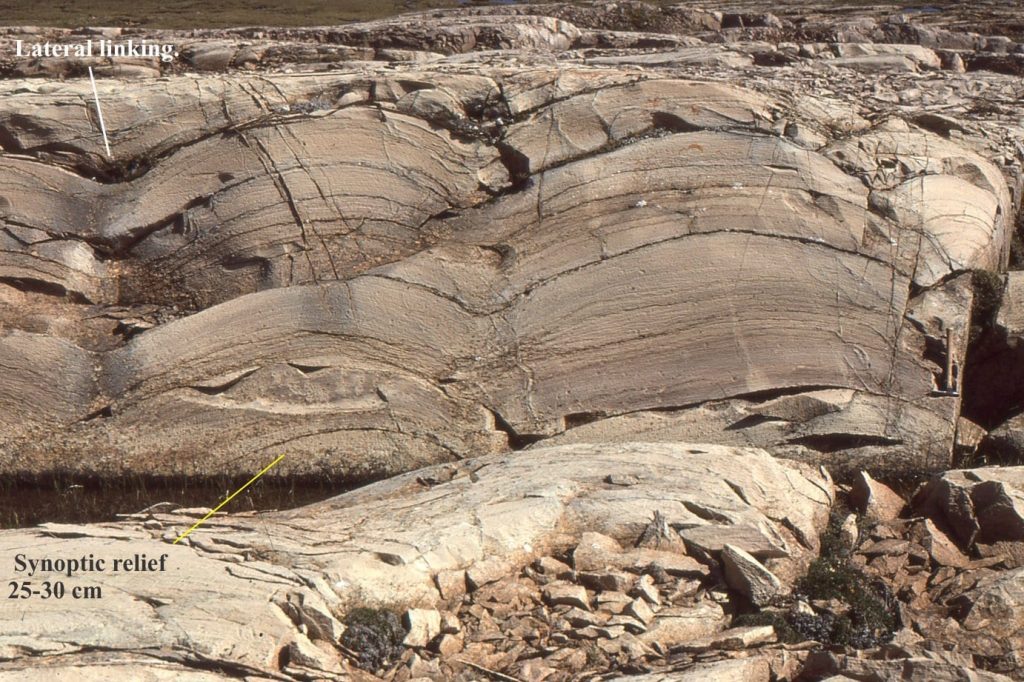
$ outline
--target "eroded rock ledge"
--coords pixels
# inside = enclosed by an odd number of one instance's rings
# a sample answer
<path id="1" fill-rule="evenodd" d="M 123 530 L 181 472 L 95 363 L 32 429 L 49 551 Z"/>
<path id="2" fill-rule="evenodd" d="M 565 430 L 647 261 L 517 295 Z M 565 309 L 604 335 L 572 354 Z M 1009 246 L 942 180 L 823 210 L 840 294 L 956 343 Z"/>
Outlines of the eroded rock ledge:
<path id="1" fill-rule="evenodd" d="M 837 491 L 824 469 L 775 457 L 762 450 L 702 444 L 623 443 L 556 446 L 427 467 L 299 510 L 216 516 L 177 546 L 170 542 L 206 510 L 158 505 L 115 523 L 43 526 L 0 532 L 0 553 L 35 558 L 166 556 L 167 571 L 42 573 L 30 577 L 99 590 L 95 599 L 12 601 L 0 616 L 0 680 L 48 680 L 61 675 L 97 681 L 115 674 L 135 679 L 374 680 L 462 680 L 504 676 L 522 680 L 627 679 L 678 681 L 712 679 L 762 682 L 843 676 L 854 679 L 1019 679 L 1024 642 L 1018 610 L 1024 573 L 1024 467 L 955 470 L 933 478 L 910 503 L 864 473 L 847 490 Z M 388 611 L 404 614 L 404 625 L 396 624 L 395 661 L 364 626 Z"/>

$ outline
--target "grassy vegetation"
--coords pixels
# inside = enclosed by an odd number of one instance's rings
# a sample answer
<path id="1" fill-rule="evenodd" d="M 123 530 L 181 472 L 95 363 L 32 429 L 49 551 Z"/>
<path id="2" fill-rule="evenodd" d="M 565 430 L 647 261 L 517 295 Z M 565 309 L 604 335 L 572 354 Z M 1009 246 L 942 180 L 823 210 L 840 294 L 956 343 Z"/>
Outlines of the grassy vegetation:
<path id="1" fill-rule="evenodd" d="M 790 618 L 790 625 L 804 635 L 828 645 L 849 646 L 860 649 L 874 647 L 889 639 L 896 628 L 895 618 L 883 601 L 869 586 L 868 578 L 844 558 L 821 557 L 813 561 L 808 572 L 797 584 L 795 592 L 811 600 L 838 599 L 849 606 L 849 612 L 842 614 L 823 613 L 812 616 L 808 614 L 793 614 Z"/>
<path id="2" fill-rule="evenodd" d="M 116 0 L 78 0 L 60 3 L 28 3 L 23 0 L 0 0 L 0 20 L 5 25 L 37 25 L 67 27 L 86 26 L 138 26 L 154 28 L 188 29 L 198 27 L 222 27 L 255 25 L 286 26 L 328 25 L 384 17 L 410 10 L 457 6 L 459 0 L 327 0 L 224 0 L 217 2 L 202 0 L 188 0 L 173 3 L 160 0 L 137 0 L 127 3 Z"/>
<path id="3" fill-rule="evenodd" d="M 896 614 L 886 603 L 892 601 L 879 591 L 885 587 L 872 583 L 871 579 L 850 563 L 850 552 L 840 539 L 840 527 L 848 511 L 838 506 L 831 516 L 828 528 L 823 536 L 820 556 L 812 562 L 807 573 L 795 585 L 794 596 L 807 602 L 837 600 L 849 608 L 843 613 L 821 611 L 814 614 L 789 611 L 768 610 L 740 615 L 734 621 L 734 626 L 773 625 L 781 642 L 791 643 L 814 640 L 826 646 L 847 646 L 859 649 L 874 647 L 890 639 L 898 625 Z"/>

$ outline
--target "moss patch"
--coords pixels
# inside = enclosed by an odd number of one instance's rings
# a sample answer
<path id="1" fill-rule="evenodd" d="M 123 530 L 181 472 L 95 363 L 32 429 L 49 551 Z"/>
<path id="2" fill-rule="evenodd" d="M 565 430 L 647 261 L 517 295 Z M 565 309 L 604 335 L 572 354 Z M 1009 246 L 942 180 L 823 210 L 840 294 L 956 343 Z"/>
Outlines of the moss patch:
<path id="1" fill-rule="evenodd" d="M 759 611 L 761 612 L 741 614 L 734 618 L 732 622 L 732 627 L 746 627 L 770 625 L 774 627 L 777 636 L 780 642 L 793 644 L 808 640 L 808 638 L 790 624 L 789 619 L 792 615 L 777 611 Z"/>
<path id="2" fill-rule="evenodd" d="M 406 634 L 399 618 L 395 613 L 384 609 L 358 608 L 349 611 L 344 620 L 346 629 L 341 639 L 341 644 L 358 654 L 359 666 L 368 671 L 376 671 L 385 667 L 399 656 L 403 648 L 402 643 Z"/>
<path id="3" fill-rule="evenodd" d="M 826 645 L 849 646 L 860 649 L 874 647 L 890 639 L 896 628 L 896 619 L 879 594 L 881 589 L 872 585 L 864 574 L 850 564 L 847 560 L 821 557 L 812 563 L 808 572 L 798 583 L 796 590 L 798 594 L 810 600 L 822 600 L 837 599 L 850 607 L 847 613 L 837 614 L 826 612 L 815 614 L 793 614 L 790 618 L 790 624 L 799 632 Z"/>

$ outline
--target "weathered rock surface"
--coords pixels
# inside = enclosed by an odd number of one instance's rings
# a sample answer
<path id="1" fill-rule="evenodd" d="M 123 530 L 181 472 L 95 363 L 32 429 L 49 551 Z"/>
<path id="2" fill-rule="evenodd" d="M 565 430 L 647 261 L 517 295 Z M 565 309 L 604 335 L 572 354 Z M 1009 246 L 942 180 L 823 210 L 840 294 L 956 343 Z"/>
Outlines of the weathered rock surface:
<path id="1" fill-rule="evenodd" d="M 811 638 L 823 643 L 800 662 L 798 679 L 913 679 L 990 680 L 1019 679 L 1022 673 L 1019 608 L 1021 541 L 1006 539 L 1007 532 L 1012 533 L 1014 510 L 1011 500 L 1020 489 L 1020 473 L 1015 467 L 951 471 L 935 477 L 918 493 L 911 513 L 902 518 L 866 513 L 856 518 L 856 537 L 843 531 L 849 524 L 835 515 L 823 540 L 821 556 L 793 589 L 798 600 L 783 610 L 777 606 L 759 611 L 758 618 L 768 614 L 784 642 Z M 967 527 L 970 531 L 966 539 L 957 534 Z"/>
<path id="2" fill-rule="evenodd" d="M 750 599 L 755 606 L 766 606 L 782 591 L 782 585 L 778 578 L 747 552 L 740 548 L 726 544 L 722 551 L 722 561 L 726 583 L 731 587 Z"/>
<path id="3" fill-rule="evenodd" d="M 828 680 L 926 680 L 970 680 L 974 682 L 1008 682 L 1013 678 L 997 673 L 977 669 L 971 657 L 942 651 L 931 651 L 919 647 L 909 651 L 888 649 L 881 651 L 877 657 L 868 658 L 844 655 L 816 655 L 807 667 L 818 675 L 835 675 Z"/>
<path id="4" fill-rule="evenodd" d="M 981 444 L 982 450 L 986 456 L 993 457 L 998 461 L 1018 463 L 1024 461 L 1024 414 L 1020 414 L 1008 420 L 987 434 Z"/>
<path id="5" fill-rule="evenodd" d="M 614 682 L 699 682 L 703 680 L 714 680 L 724 682 L 766 682 L 771 679 L 771 669 L 767 661 L 755 657 L 706 663 L 699 663 L 678 672 L 657 673 L 612 678 Z"/>
<path id="6" fill-rule="evenodd" d="M 1020 500 L 1024 484 L 1020 467 L 993 467 L 950 471 L 932 478 L 914 497 L 911 518 L 860 517 L 860 534 L 851 547 L 838 549 L 834 539 L 823 539 L 834 574 L 848 573 L 838 584 L 856 585 L 861 580 L 897 618 L 894 636 L 857 654 L 813 653 L 806 661 L 802 674 L 816 678 L 839 674 L 855 679 L 1019 679 L 1024 669 L 1020 664 L 1024 643 L 1019 615 L 1021 572 L 1024 561 L 1024 536 L 1020 533 L 1023 516 Z M 845 604 L 812 600 L 816 618 L 834 617 L 846 610 L 863 618 L 872 612 L 847 600 Z M 832 590 L 834 584 L 812 569 L 807 576 L 818 575 L 817 584 L 801 583 L 803 589 Z M 790 618 L 789 622 L 800 630 L 804 623 Z"/>
<path id="7" fill-rule="evenodd" d="M 965 649 L 983 655 L 1011 660 L 1018 668 L 1021 654 L 1024 650 L 1024 625 L 1020 617 L 1021 608 L 1024 603 L 1024 569 L 1014 569 L 980 579 L 976 585 L 959 598 L 959 603 L 965 607 L 961 622 L 962 631 L 961 638 Z"/>
<path id="8" fill-rule="evenodd" d="M 953 453 L 972 296 L 963 271 L 1002 268 L 1007 263 L 1015 208 L 1010 185 L 990 146 L 894 107 L 868 120 L 858 88 L 878 82 L 874 73 L 843 92 L 801 91 L 837 67 L 775 44 L 705 41 L 707 30 L 786 31 L 776 20 L 667 12 L 675 37 L 641 49 L 599 14 L 555 5 L 534 9 L 490 8 L 330 29 L 329 38 L 304 30 L 262 33 L 263 49 L 229 31 L 160 36 L 183 43 L 184 59 L 204 75 L 161 66 L 167 78 L 140 78 L 108 116 L 109 160 L 94 125 L 88 80 L 4 79 L 0 114 L 5 150 L 0 188 L 0 301 L 3 421 L 0 466 L 9 473 L 39 473 L 59 465 L 84 474 L 212 474 L 246 472 L 282 448 L 294 453 L 277 474 L 318 472 L 361 480 L 549 438 L 554 443 L 595 440 L 698 440 L 766 446 L 808 460 L 911 461 L 941 467 Z M 877 45 L 862 37 L 837 41 L 832 59 L 896 54 L 958 87 L 927 46 Z M 768 52 L 805 60 L 786 87 L 770 84 Z M 397 49 L 432 53 L 428 60 L 377 62 Z M 124 84 L 104 77 L 100 97 L 115 101 Z M 944 376 L 949 354 L 957 376 Z"/>
<path id="9" fill-rule="evenodd" d="M 1024 467 L 988 467 L 978 469 L 950 471 L 930 481 L 915 497 L 915 508 L 926 515 L 940 519 L 952 529 L 959 541 L 968 547 L 976 542 L 988 544 L 1003 541 L 1024 541 Z"/>
<path id="10" fill-rule="evenodd" d="M 723 528 L 749 523 L 786 542 L 789 553 L 772 564 L 797 572 L 817 551 L 817 539 L 833 499 L 830 479 L 808 466 L 776 459 L 762 451 L 715 446 L 637 444 L 568 446 L 470 459 L 458 465 L 449 481 L 425 486 L 423 475 L 443 472 L 448 465 L 390 479 L 315 505 L 285 512 L 215 517 L 179 545 L 169 543 L 196 518 L 190 513 L 143 512 L 124 522 L 89 526 L 49 524 L 35 529 L 0 532 L 0 556 L 61 557 L 166 556 L 167 571 L 145 574 L 107 571 L 69 576 L 36 574 L 32 578 L 98 586 L 104 595 L 99 601 L 16 601 L 0 615 L 0 678 L 15 679 L 26 669 L 86 667 L 92 651 L 106 650 L 108 664 L 123 652 L 130 673 L 141 651 L 153 657 L 153 680 L 178 665 L 218 667 L 277 679 L 287 661 L 315 668 L 341 656 L 336 646 L 345 613 L 356 607 L 420 608 L 409 615 L 409 646 L 424 647 L 443 631 L 488 630 L 488 618 L 508 617 L 517 598 L 539 608 L 544 602 L 589 637 L 638 648 L 661 641 L 664 648 L 724 629 L 726 619 L 708 620 L 709 609 L 723 610 L 710 599 L 693 601 L 665 571 L 647 563 L 622 577 L 657 600 L 636 622 L 608 623 L 611 590 L 593 592 L 571 582 L 545 583 L 540 574 L 527 572 L 515 585 L 508 579 L 536 559 L 571 549 L 583 531 L 601 532 L 629 546 L 640 538 L 655 510 L 674 528 L 708 524 Z M 475 604 L 457 619 L 443 618 L 435 608 L 458 606 L 473 582 Z M 536 644 L 544 649 L 547 636 L 564 645 L 577 630 L 544 625 L 546 634 Z M 626 489 L 603 482 L 609 470 L 636 477 L 637 484 Z M 685 638 L 675 625 L 689 614 L 694 628 Z M 694 505 L 719 512 L 716 521 L 690 510 Z M 496 602 L 486 619 L 479 608 L 488 598 Z M 626 628 L 644 635 L 636 642 Z"/>
<path id="11" fill-rule="evenodd" d="M 893 521 L 899 517 L 906 503 L 890 488 L 883 483 L 875 480 L 866 472 L 859 472 L 854 478 L 850 495 L 850 501 L 859 512 L 871 519 L 879 521 Z"/>

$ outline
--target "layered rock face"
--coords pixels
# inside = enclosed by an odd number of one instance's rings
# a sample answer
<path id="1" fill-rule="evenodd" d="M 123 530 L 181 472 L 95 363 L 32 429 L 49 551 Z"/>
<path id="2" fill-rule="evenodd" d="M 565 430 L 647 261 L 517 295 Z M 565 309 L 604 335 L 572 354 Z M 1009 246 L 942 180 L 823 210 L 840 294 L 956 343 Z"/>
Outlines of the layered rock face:
<path id="1" fill-rule="evenodd" d="M 3 470 L 22 474 L 64 468 L 83 473 L 215 474 L 250 469 L 283 448 L 293 454 L 282 472 L 373 477 L 543 440 L 698 440 L 771 446 L 796 457 L 943 465 L 952 455 L 971 300 L 963 271 L 1006 266 L 1015 207 L 1004 174 L 980 153 L 901 117 L 865 119 L 850 100 L 729 86 L 704 71 L 732 65 L 744 48 L 686 47 L 688 54 L 611 49 L 553 55 L 572 46 L 630 41 L 554 19 L 484 15 L 432 18 L 418 43 L 405 20 L 337 30 L 336 41 L 459 51 L 484 46 L 449 43 L 445 30 L 514 43 L 521 51 L 425 56 L 429 64 L 334 61 L 337 72 L 188 75 L 134 80 L 127 100 L 122 82 L 100 80 L 113 156 L 105 158 L 86 81 L 5 80 L 2 200 L 3 362 Z M 184 54 L 197 66 L 228 48 L 194 41 Z M 226 64 L 256 66 L 285 49 L 244 58 L 236 46 Z M 353 54 L 319 52 L 315 59 L 352 59 Z"/>
<path id="2" fill-rule="evenodd" d="M 17 40 L 146 39 L 176 44 L 178 60 L 0 60 L 0 474 L 105 481 L 249 476 L 284 453 L 269 477 L 383 481 L 300 509 L 216 515 L 176 544 L 210 509 L 157 504 L 113 522 L 0 531 L 0 560 L 145 557 L 169 568 L 18 572 L 0 630 L 0 679 L 211 679 L 566 680 L 645 672 L 653 680 L 1001 679 L 1021 675 L 1024 476 L 1015 469 L 951 469 L 955 461 L 1024 457 L 1019 387 L 1024 282 L 1007 267 L 1023 262 L 1017 228 L 1024 140 L 1018 114 L 1022 45 L 929 17 L 885 16 L 882 10 L 727 9 L 622 2 L 465 8 L 334 28 L 191 31 L 0 29 L 0 52 Z M 912 501 L 879 480 L 940 470 Z M 17 596 L 24 580 L 80 589 L 66 600 Z M 104 145 L 86 67 L 94 68 L 110 149 Z"/>

